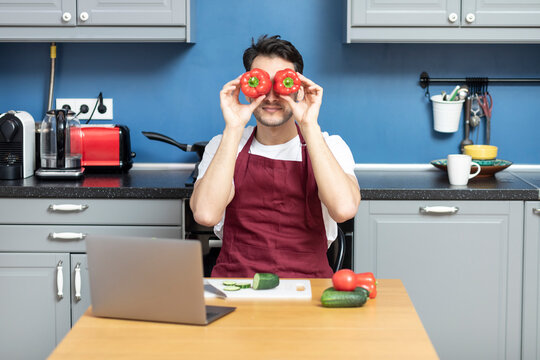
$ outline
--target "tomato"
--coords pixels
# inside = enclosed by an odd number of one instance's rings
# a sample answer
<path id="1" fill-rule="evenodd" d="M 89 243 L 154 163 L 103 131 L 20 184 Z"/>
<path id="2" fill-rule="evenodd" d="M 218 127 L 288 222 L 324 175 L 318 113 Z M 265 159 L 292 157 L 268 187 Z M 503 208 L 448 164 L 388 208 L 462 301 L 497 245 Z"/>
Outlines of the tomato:
<path id="1" fill-rule="evenodd" d="M 355 273 L 349 269 L 343 269 L 338 271 L 332 276 L 332 280 L 334 288 L 339 291 L 354 291 L 357 285 Z"/>

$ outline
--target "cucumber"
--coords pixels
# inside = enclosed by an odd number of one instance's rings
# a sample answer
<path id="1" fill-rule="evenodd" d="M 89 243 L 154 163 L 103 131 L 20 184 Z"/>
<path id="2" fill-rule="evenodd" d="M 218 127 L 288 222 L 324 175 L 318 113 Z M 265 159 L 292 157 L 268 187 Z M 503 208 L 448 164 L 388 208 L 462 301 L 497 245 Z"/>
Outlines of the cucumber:
<path id="1" fill-rule="evenodd" d="M 366 302 L 368 298 L 369 294 L 367 290 L 363 288 L 358 287 L 353 291 L 339 291 L 332 287 L 330 287 L 324 291 L 321 297 L 321 303 L 323 307 L 339 308 L 340 307 L 359 307 L 363 306 Z"/>
<path id="2" fill-rule="evenodd" d="M 277 287 L 279 284 L 279 278 L 276 274 L 270 273 L 257 273 L 254 275 L 253 282 L 253 286 L 252 284 L 253 289 L 257 290 L 270 289 Z"/>
<path id="3" fill-rule="evenodd" d="M 228 280 L 226 280 L 221 283 L 225 286 L 235 286 L 237 284 L 236 281 Z"/>
<path id="4" fill-rule="evenodd" d="M 233 285 L 228 285 L 223 288 L 223 290 L 228 291 L 237 291 L 241 289 L 239 286 Z"/>

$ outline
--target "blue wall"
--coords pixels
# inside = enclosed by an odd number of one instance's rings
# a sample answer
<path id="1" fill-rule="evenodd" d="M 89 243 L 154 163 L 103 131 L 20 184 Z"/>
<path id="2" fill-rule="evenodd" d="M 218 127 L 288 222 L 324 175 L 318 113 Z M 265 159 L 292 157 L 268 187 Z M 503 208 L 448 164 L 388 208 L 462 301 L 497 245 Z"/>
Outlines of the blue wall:
<path id="1" fill-rule="evenodd" d="M 59 43 L 55 97 L 94 97 L 100 92 L 114 99 L 115 122 L 129 126 L 137 162 L 195 162 L 195 153 L 185 153 L 169 145 L 148 140 L 140 134 L 141 130 L 161 132 L 186 143 L 208 140 L 223 129 L 218 93 L 223 84 L 244 72 L 241 57 L 252 38 L 264 34 L 278 34 L 294 43 L 304 56 L 305 66 L 304 74 L 324 87 L 324 98 L 319 120 L 323 130 L 340 135 L 349 143 L 357 163 L 426 163 L 456 152 L 463 137 L 463 125 L 456 134 L 435 133 L 432 129 L 431 105 L 418 84 L 419 74 L 425 70 L 433 77 L 456 77 L 477 76 L 500 77 L 540 77 L 540 45 L 376 44 L 344 44 L 342 40 L 345 2 L 324 0 L 196 0 L 196 44 L 171 43 L 111 44 Z M 540 164 L 540 85 L 489 85 L 494 101 L 491 143 L 499 146 L 499 158 L 521 163 Z M 36 121 L 41 121 L 46 107 L 48 91 L 49 66 L 48 43 L 0 43 L 0 112 L 13 109 L 30 111 Z M 452 89 L 454 85 L 431 86 L 431 94 Z"/>

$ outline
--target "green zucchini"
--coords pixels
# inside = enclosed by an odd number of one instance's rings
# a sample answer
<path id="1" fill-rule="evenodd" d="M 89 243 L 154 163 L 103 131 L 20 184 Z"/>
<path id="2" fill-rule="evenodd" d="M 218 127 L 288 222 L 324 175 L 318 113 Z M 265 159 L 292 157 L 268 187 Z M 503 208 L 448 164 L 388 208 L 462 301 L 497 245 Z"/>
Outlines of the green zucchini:
<path id="1" fill-rule="evenodd" d="M 330 307 L 334 308 L 343 307 L 359 307 L 363 306 L 366 302 L 368 298 L 369 294 L 367 290 L 363 288 L 358 287 L 353 291 L 341 291 L 335 290 L 332 286 L 324 291 L 321 297 L 321 303 L 323 307 Z"/>
<path id="2" fill-rule="evenodd" d="M 254 276 L 253 280 L 253 284 L 252 286 L 254 290 L 272 289 L 273 288 L 277 287 L 279 284 L 279 278 L 276 274 L 270 273 L 256 273 Z"/>

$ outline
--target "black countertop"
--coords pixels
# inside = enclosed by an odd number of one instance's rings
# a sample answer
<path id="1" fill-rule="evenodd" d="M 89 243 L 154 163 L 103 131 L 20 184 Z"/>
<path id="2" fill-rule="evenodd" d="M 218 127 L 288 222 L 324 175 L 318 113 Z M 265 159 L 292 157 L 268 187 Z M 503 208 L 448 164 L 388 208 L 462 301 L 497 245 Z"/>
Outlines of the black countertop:
<path id="1" fill-rule="evenodd" d="M 180 199 L 190 197 L 193 189 L 185 184 L 190 182 L 192 170 L 137 170 L 133 169 L 126 173 L 94 174 L 88 173 L 78 180 L 43 180 L 34 176 L 21 180 L 0 180 L 0 197 L 17 198 L 85 198 L 108 199 L 120 198 L 145 199 Z"/>
<path id="2" fill-rule="evenodd" d="M 537 186 L 507 170 L 497 173 L 493 176 L 487 177 L 477 177 L 470 180 L 467 186 L 459 186 L 449 185 L 447 173 L 440 170 L 433 170 L 419 170 L 415 171 L 399 170 L 395 171 L 389 170 L 376 171 L 372 170 L 365 171 L 357 170 L 356 174 L 361 188 L 362 199 L 367 200 L 523 200 L 540 200 L 540 172 L 536 173 L 539 181 Z"/>
<path id="3" fill-rule="evenodd" d="M 356 173 L 361 189 L 362 199 L 367 200 L 510 200 L 533 201 L 540 199 L 540 171 L 514 172 L 508 169 L 498 173 L 493 177 L 471 179 L 468 185 L 461 187 L 449 185 L 446 172 L 439 170 L 365 170 L 359 169 Z M 7 198 L 85 198 L 108 199 L 120 198 L 129 199 L 179 199 L 191 197 L 192 187 L 188 186 L 192 170 L 144 170 L 135 168 L 124 174 L 86 174 L 81 180 L 44 180 L 34 177 L 15 181 L 0 180 L 0 197 Z"/>
<path id="4" fill-rule="evenodd" d="M 513 171 L 512 173 L 533 186 L 540 189 L 540 171 L 530 171 L 520 170 L 518 171 Z"/>

